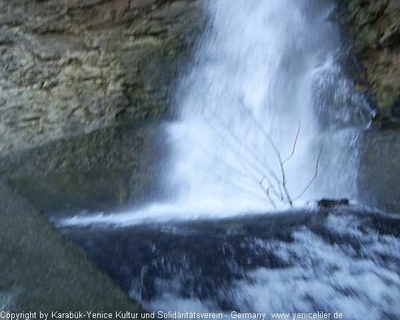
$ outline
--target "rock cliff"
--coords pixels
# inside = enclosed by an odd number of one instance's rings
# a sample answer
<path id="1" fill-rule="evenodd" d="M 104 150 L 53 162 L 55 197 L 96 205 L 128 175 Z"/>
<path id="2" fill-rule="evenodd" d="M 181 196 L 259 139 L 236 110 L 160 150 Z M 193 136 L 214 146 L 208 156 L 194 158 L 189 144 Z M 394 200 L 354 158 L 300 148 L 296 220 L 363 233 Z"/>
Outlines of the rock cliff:
<path id="1" fill-rule="evenodd" d="M 92 202 L 99 209 L 122 207 L 139 203 L 156 189 L 154 182 L 157 178 L 159 145 L 165 141 L 160 119 L 174 116 L 171 93 L 180 70 L 189 58 L 196 39 L 203 28 L 206 16 L 202 14 L 202 0 L 0 0 L 0 252 L 0 310 L 82 310 L 86 308 L 92 311 L 119 310 L 141 311 L 140 305 L 130 301 L 115 285 L 88 262 L 84 254 L 59 235 L 39 212 L 45 213 L 59 209 L 50 205 L 75 209 Z M 28 203 L 17 191 L 32 199 L 30 191 L 49 196 L 41 202 Z M 20 187 L 32 183 L 33 189 Z"/>
<path id="2" fill-rule="evenodd" d="M 351 47 L 350 47 L 352 55 L 357 59 L 361 66 L 362 79 L 364 78 L 366 86 L 359 86 L 361 90 L 366 90 L 368 86 L 374 104 L 377 108 L 377 114 L 375 122 L 378 126 L 389 127 L 400 126 L 400 1 L 396 0 L 338 0 L 343 5 L 342 10 L 339 16 L 339 20 L 344 28 L 346 34 L 350 30 Z"/>
<path id="3" fill-rule="evenodd" d="M 170 115 L 170 91 L 180 67 L 190 54 L 193 42 L 204 24 L 200 1 L 191 0 L 37 0 L 0 0 L 0 153 L 39 144 L 53 139 L 90 131 L 94 129 L 120 122 L 131 122 L 137 120 L 154 119 Z"/>
<path id="4" fill-rule="evenodd" d="M 359 83 L 358 87 L 370 97 L 371 104 L 376 110 L 376 115 L 371 128 L 364 133 L 361 139 L 361 160 L 358 177 L 359 199 L 362 203 L 377 207 L 388 212 L 400 213 L 400 204 L 398 200 L 399 188 L 399 176 L 400 168 L 398 160 L 400 149 L 400 91 L 400 0 L 337 0 L 340 4 L 338 14 L 338 20 L 342 27 L 345 45 L 354 61 L 356 67 L 352 74 Z"/>

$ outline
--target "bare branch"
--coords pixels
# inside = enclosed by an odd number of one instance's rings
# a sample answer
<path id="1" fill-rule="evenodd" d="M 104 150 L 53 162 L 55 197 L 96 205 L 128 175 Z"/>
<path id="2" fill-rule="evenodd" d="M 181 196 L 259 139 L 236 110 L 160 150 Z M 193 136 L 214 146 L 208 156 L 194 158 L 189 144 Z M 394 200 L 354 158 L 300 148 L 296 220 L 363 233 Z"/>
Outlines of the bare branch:
<path id="1" fill-rule="evenodd" d="M 287 159 L 283 161 L 283 164 L 287 163 L 293 156 L 295 153 L 298 139 L 300 132 L 301 126 L 300 121 L 298 127 L 295 138 L 293 145 L 292 151 L 290 155 Z"/>
<path id="2" fill-rule="evenodd" d="M 271 175 L 279 186 L 280 182 L 279 179 L 276 175 L 270 168 L 268 164 L 265 160 L 261 159 L 256 153 L 245 144 L 230 130 L 228 130 L 227 126 L 218 116 L 214 114 L 214 117 L 208 121 L 205 113 L 204 115 L 207 124 L 217 135 L 222 141 L 222 142 L 227 143 L 228 147 L 230 147 L 233 152 L 239 157 L 246 160 L 248 164 L 252 167 L 253 170 L 258 167 L 258 170 L 261 171 L 263 176 L 267 175 Z M 210 122 L 213 120 L 218 121 L 220 125 L 226 129 L 225 132 L 227 132 L 237 144 L 247 150 L 250 156 L 252 156 L 256 162 L 255 163 L 245 158 L 242 153 L 235 149 L 235 147 L 230 144 L 227 139 L 226 139 L 217 132 L 215 128 L 210 125 Z M 268 173 L 264 173 L 266 169 Z"/>
<path id="3" fill-rule="evenodd" d="M 280 153 L 279 150 L 268 133 L 267 133 L 261 125 L 256 119 L 253 114 L 246 106 L 244 103 L 243 99 L 239 99 L 241 103 L 240 104 L 240 105 L 245 112 L 270 144 L 273 150 L 277 157 L 279 163 L 281 174 L 282 182 L 282 186 L 286 199 L 290 205 L 290 206 L 294 205 L 289 192 L 287 188 L 287 183 L 286 176 L 284 168 L 284 164 Z"/>
<path id="4" fill-rule="evenodd" d="M 266 187 L 262 184 L 262 180 L 260 183 L 260 188 L 264 191 L 273 207 L 276 209 L 277 207 L 271 196 L 269 192 L 270 188 L 264 188 Z"/>
<path id="5" fill-rule="evenodd" d="M 222 127 L 223 126 L 226 130 L 226 131 L 235 141 L 237 143 L 248 151 L 253 158 L 261 165 L 263 169 L 267 170 L 267 175 L 264 170 L 264 176 L 269 175 L 273 178 L 280 188 L 281 181 L 280 180 L 269 164 L 268 160 L 267 160 L 263 158 L 259 155 L 246 144 L 241 141 L 241 139 L 230 130 L 229 129 L 228 125 L 222 122 L 222 120 L 218 117 L 216 117 Z"/>
<path id="6" fill-rule="evenodd" d="M 207 149 L 199 144 L 194 143 L 198 149 L 201 149 L 204 153 L 209 154 L 210 154 L 216 158 L 217 158 L 219 162 L 223 164 L 228 168 L 234 173 L 253 182 L 258 182 L 259 177 L 254 176 L 251 172 L 243 171 L 245 168 L 242 170 L 239 168 L 235 167 L 231 164 L 220 157 L 220 156 L 217 152 L 213 152 L 211 149 Z"/>
<path id="7" fill-rule="evenodd" d="M 264 202 L 265 200 L 265 198 L 255 192 L 248 189 L 247 189 L 241 185 L 238 185 L 231 181 L 227 181 L 222 175 L 214 171 L 209 171 L 207 172 L 211 172 L 216 178 L 222 182 L 227 184 L 241 192 L 246 195 L 253 198 Z M 196 166 L 199 168 L 206 170 L 207 168 L 200 166 Z"/>
<path id="8" fill-rule="evenodd" d="M 302 192 L 295 198 L 295 201 L 299 199 L 299 198 L 305 194 L 305 193 L 310 187 L 315 180 L 318 174 L 320 160 L 323 149 L 323 146 L 321 146 L 316 163 L 314 175 Z"/>
<path id="9" fill-rule="evenodd" d="M 269 187 L 272 191 L 276 198 L 277 198 L 281 201 L 285 201 L 284 200 L 282 193 L 277 191 L 271 182 L 267 177 L 263 177 L 263 179 L 258 183 L 262 185 L 264 184 L 262 183 L 266 180 L 269 185 Z"/>
<path id="10" fill-rule="evenodd" d="M 256 175 L 263 175 L 264 173 L 262 165 L 260 164 L 255 163 L 253 159 L 249 159 L 249 158 L 242 154 L 239 149 L 230 142 L 232 141 L 227 140 L 221 133 L 217 131 L 217 129 L 212 126 L 211 127 L 211 122 L 206 119 L 206 123 L 214 133 L 221 141 L 221 142 L 225 144 L 232 153 L 241 160 L 241 162 L 242 166 L 246 165 L 247 166 L 247 170 L 253 171 Z"/>
<path id="11" fill-rule="evenodd" d="M 283 161 L 280 151 L 270 135 L 263 127 L 250 109 L 245 104 L 243 99 L 239 99 L 240 103 L 239 105 L 245 113 L 248 118 L 252 121 L 256 128 L 268 143 L 272 149 L 279 167 L 280 173 L 275 173 L 275 166 L 271 167 L 269 161 L 259 154 L 254 150 L 255 146 L 246 144 L 241 137 L 231 130 L 228 124 L 223 121 L 215 112 L 202 112 L 205 122 L 209 127 L 234 156 L 238 158 L 240 167 L 235 163 L 228 161 L 223 158 L 215 151 L 214 157 L 236 176 L 234 177 L 228 175 L 230 180 L 225 179 L 228 177 L 213 171 L 218 170 L 218 167 L 211 168 L 211 173 L 216 176 L 225 183 L 229 184 L 249 196 L 265 201 L 266 199 L 253 190 L 248 189 L 239 182 L 258 182 L 260 189 L 266 196 L 271 205 L 277 209 L 277 201 L 288 204 L 292 207 L 294 202 L 304 195 L 315 180 L 318 174 L 323 147 L 320 149 L 315 166 L 315 171 L 313 176 L 300 194 L 293 200 L 287 186 L 287 179 L 285 165 L 296 153 L 301 129 L 301 122 L 298 126 L 290 155 Z M 206 153 L 212 153 L 212 150 L 205 150 Z M 206 169 L 210 171 L 210 167 Z"/>

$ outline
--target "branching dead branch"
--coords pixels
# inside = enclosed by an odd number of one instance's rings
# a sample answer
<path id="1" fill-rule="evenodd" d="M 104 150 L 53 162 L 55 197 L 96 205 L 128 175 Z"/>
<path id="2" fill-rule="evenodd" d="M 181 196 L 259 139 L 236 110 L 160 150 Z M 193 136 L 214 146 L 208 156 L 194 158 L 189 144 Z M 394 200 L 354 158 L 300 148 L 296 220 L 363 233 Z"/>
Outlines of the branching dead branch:
<path id="1" fill-rule="evenodd" d="M 284 160 L 283 160 L 279 149 L 269 134 L 255 117 L 251 110 L 247 107 L 241 98 L 239 105 L 249 119 L 258 131 L 268 143 L 272 149 L 277 161 L 279 168 L 279 174 L 275 173 L 268 160 L 254 150 L 229 128 L 228 124 L 221 120 L 219 116 L 213 112 L 203 112 L 202 114 L 207 125 L 235 157 L 237 157 L 242 168 L 238 168 L 216 155 L 219 162 L 223 163 L 225 167 L 237 176 L 253 183 L 257 182 L 261 190 L 267 197 L 262 200 L 266 200 L 275 208 L 277 208 L 277 202 L 285 203 L 292 207 L 294 202 L 300 198 L 305 194 L 317 177 L 323 148 L 320 149 L 315 166 L 314 174 L 312 178 L 298 196 L 293 199 L 288 189 L 285 166 L 293 157 L 296 153 L 301 129 L 301 124 L 299 123 L 293 143 L 292 149 L 290 155 Z M 237 185 L 236 180 L 231 181 L 227 181 L 225 177 L 214 171 L 212 173 L 225 183 L 229 184 L 247 195 L 258 199 L 262 198 L 257 192 L 247 189 L 241 185 Z"/>
<path id="2" fill-rule="evenodd" d="M 212 118 L 207 117 L 204 113 L 204 116 L 207 124 L 210 128 L 217 136 L 237 157 L 245 162 L 253 171 L 256 170 L 259 176 L 272 176 L 278 185 L 280 183 L 279 179 L 276 175 L 270 168 L 268 164 L 264 162 L 257 154 L 244 143 L 228 128 L 226 124 L 221 121 L 216 115 Z M 211 125 L 212 121 L 217 121 L 219 125 L 217 128 L 223 127 L 225 133 L 233 139 L 239 148 L 239 149 L 234 145 L 219 132 L 218 132 L 216 128 Z M 246 156 L 240 151 L 240 147 L 246 150 L 251 159 L 246 158 Z"/>
<path id="3" fill-rule="evenodd" d="M 270 194 L 270 188 L 265 188 L 265 186 L 261 183 L 263 182 L 260 182 L 260 186 L 261 188 L 265 193 L 271 204 L 275 209 L 277 208 L 276 204 L 272 198 Z"/>
<path id="4" fill-rule="evenodd" d="M 316 163 L 315 170 L 314 174 L 312 178 L 303 190 L 295 199 L 295 201 L 301 198 L 310 187 L 317 177 L 319 168 L 320 159 L 322 154 L 323 148 L 323 146 L 321 146 L 317 159 Z"/>
<path id="5" fill-rule="evenodd" d="M 297 142 L 299 137 L 301 126 L 301 124 L 299 123 L 295 138 L 293 145 L 291 154 L 290 155 L 287 159 L 283 161 L 283 164 L 287 163 L 294 155 L 296 150 Z"/>
<path id="6" fill-rule="evenodd" d="M 266 160 L 261 157 L 256 153 L 236 135 L 235 135 L 233 131 L 229 129 L 228 125 L 221 120 L 216 114 L 211 114 L 215 116 L 208 120 L 213 120 L 218 122 L 219 123 L 219 127 L 221 127 L 225 129 L 225 133 L 229 135 L 238 145 L 246 150 L 252 158 L 256 161 L 257 165 L 261 168 L 261 172 L 263 172 L 263 175 L 271 175 L 275 181 L 279 184 L 279 179 L 276 175 L 272 170 L 267 160 Z M 239 152 L 238 157 L 244 157 L 242 156 L 244 155 Z M 266 170 L 267 172 L 264 171 Z"/>
<path id="7" fill-rule="evenodd" d="M 209 172 L 220 181 L 229 185 L 235 189 L 248 196 L 259 201 L 265 201 L 266 199 L 260 195 L 255 192 L 248 189 L 229 180 L 226 180 L 224 176 L 219 173 L 215 171 L 207 171 Z M 201 166 L 198 166 L 198 168 L 206 170 L 208 170 L 209 169 Z"/>
<path id="8" fill-rule="evenodd" d="M 284 201 L 284 199 L 282 193 L 278 193 L 278 192 L 271 182 L 268 178 L 264 176 L 260 182 L 259 181 L 260 186 L 264 186 L 264 181 L 268 181 L 267 182 L 269 186 L 269 189 L 271 189 L 274 195 L 278 200 L 283 201 Z"/>
<path id="9" fill-rule="evenodd" d="M 220 154 L 216 152 L 206 148 L 198 144 L 195 144 L 197 149 L 201 149 L 204 153 L 209 154 L 218 160 L 219 163 L 221 163 L 235 174 L 250 181 L 254 182 L 258 182 L 258 175 L 253 175 L 255 174 L 251 172 L 242 167 L 243 168 L 238 168 L 233 166 L 233 165 L 221 158 Z M 241 162 L 238 163 L 241 164 Z"/>
<path id="10" fill-rule="evenodd" d="M 280 168 L 282 182 L 282 186 L 286 200 L 289 204 L 290 206 L 294 205 L 289 192 L 287 188 L 287 183 L 286 174 L 284 168 L 284 164 L 280 153 L 278 148 L 274 142 L 271 137 L 264 129 L 254 116 L 250 109 L 248 109 L 244 103 L 243 99 L 240 99 L 240 105 L 242 109 L 248 116 L 255 125 L 260 132 L 269 143 L 271 146 L 278 160 Z"/>

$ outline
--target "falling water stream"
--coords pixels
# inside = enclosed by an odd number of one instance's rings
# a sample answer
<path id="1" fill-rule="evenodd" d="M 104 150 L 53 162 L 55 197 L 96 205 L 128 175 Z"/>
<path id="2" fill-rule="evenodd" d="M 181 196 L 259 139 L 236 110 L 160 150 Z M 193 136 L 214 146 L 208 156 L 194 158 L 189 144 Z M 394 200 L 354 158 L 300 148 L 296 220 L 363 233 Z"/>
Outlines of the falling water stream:
<path id="1" fill-rule="evenodd" d="M 175 147 L 171 180 L 175 181 L 179 202 L 202 207 L 232 207 L 235 211 L 253 206 L 265 209 L 273 204 L 277 207 L 288 205 L 289 199 L 300 203 L 323 197 L 343 197 L 356 199 L 357 148 L 357 134 L 366 126 L 368 114 L 362 97 L 356 93 L 342 71 L 336 59 L 340 46 L 338 30 L 327 20 L 333 9 L 332 1 L 299 1 L 287 0 L 257 1 L 222 1 L 208 2 L 211 26 L 200 44 L 195 65 L 183 81 L 178 100 L 181 106 L 179 122 L 170 129 Z"/>
<path id="2" fill-rule="evenodd" d="M 363 95 L 356 91 L 337 60 L 341 47 L 338 28 L 328 20 L 335 7 L 333 0 L 242 0 L 219 0 L 204 2 L 209 18 L 209 27 L 199 43 L 193 65 L 183 77 L 176 95 L 179 119 L 168 128 L 171 155 L 164 183 L 171 200 L 166 203 L 158 203 L 124 214 L 87 217 L 74 217 L 70 224 L 101 223 L 133 224 L 145 220 L 191 219 L 201 217 L 220 218 L 237 214 L 283 210 L 292 205 L 301 206 L 321 198 L 347 198 L 357 201 L 358 137 L 368 124 L 370 113 Z"/>
<path id="3" fill-rule="evenodd" d="M 210 25 L 198 45 L 194 63 L 182 78 L 176 97 L 179 119 L 167 129 L 172 150 L 169 169 L 164 182 L 170 193 L 170 201 L 133 212 L 108 215 L 78 216 L 61 221 L 59 225 L 68 228 L 80 226 L 99 225 L 101 230 L 91 235 L 72 232 L 72 238 L 88 249 L 95 261 L 150 310 L 181 311 L 220 311 L 230 317 L 232 310 L 247 312 L 287 312 L 309 312 L 314 311 L 341 312 L 345 319 L 398 319 L 400 315 L 400 269 L 396 260 L 400 258 L 399 223 L 364 215 L 354 208 L 318 213 L 303 207 L 307 202 L 325 197 L 350 199 L 357 203 L 358 136 L 367 126 L 370 113 L 362 95 L 357 92 L 338 61 L 341 47 L 339 31 L 329 19 L 335 7 L 334 0 L 217 0 L 204 2 Z M 234 214 L 241 214 L 240 218 L 210 222 L 209 218 L 226 218 Z M 261 215 L 256 218 L 244 214 L 274 212 L 270 217 Z M 188 219 L 192 222 L 167 222 L 172 219 Z M 120 227 L 102 230 L 101 225 Z M 119 244 L 110 248 L 110 240 Z M 296 209 L 288 210 L 292 201 Z M 302 222 L 305 216 L 314 218 Z"/>

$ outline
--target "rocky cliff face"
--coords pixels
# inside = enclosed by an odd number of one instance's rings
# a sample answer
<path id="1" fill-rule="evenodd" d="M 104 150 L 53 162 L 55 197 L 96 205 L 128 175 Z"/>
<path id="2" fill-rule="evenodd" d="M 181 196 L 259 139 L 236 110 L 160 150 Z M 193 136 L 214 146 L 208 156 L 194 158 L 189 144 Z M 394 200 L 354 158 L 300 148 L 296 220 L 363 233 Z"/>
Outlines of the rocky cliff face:
<path id="1" fill-rule="evenodd" d="M 204 24 L 200 2 L 194 0 L 0 0 L 0 153 L 42 143 L 52 139 L 89 131 L 118 122 L 158 118 L 170 115 L 170 89 L 174 82 L 180 66 L 190 54 L 194 40 Z"/>
<path id="2" fill-rule="evenodd" d="M 366 204 L 377 207 L 388 212 L 400 213 L 400 203 L 398 197 L 400 190 L 400 182 L 399 178 L 400 166 L 398 159 L 400 152 L 400 94 L 400 0 L 337 0 L 341 4 L 338 19 L 342 26 L 346 46 L 357 67 L 353 75 L 359 83 L 359 88 L 371 97 L 371 106 L 376 108 L 377 113 L 373 123 L 373 127 L 365 132 L 362 138 L 361 159 L 358 178 L 359 200 Z"/>
<path id="3" fill-rule="evenodd" d="M 343 5 L 344 10 L 340 13 L 340 20 L 346 31 L 351 30 L 351 39 L 356 41 L 352 42 L 351 49 L 354 56 L 360 63 L 363 75 L 372 97 L 377 108 L 376 124 L 382 126 L 389 126 L 391 127 L 400 125 L 400 1 L 396 0 L 339 0 Z M 367 89 L 360 85 L 360 89 Z"/>

